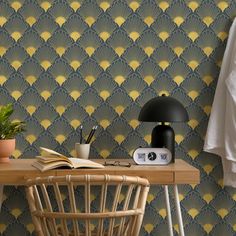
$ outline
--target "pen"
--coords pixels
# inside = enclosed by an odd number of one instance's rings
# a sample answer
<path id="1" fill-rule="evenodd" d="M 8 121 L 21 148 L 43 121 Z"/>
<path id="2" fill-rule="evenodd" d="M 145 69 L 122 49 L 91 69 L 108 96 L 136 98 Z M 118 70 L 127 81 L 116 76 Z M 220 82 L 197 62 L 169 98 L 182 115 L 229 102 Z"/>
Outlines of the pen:
<path id="1" fill-rule="evenodd" d="M 89 144 L 95 132 L 98 127 L 99 126 L 93 126 L 93 127 L 86 141 L 86 144 Z"/>
<path id="2" fill-rule="evenodd" d="M 80 144 L 82 144 L 82 132 L 83 126 L 81 124 L 80 129 Z"/>
<path id="3" fill-rule="evenodd" d="M 97 130 L 98 126 L 95 126 L 93 130 L 89 140 L 88 139 L 88 143 L 90 143 L 96 130 Z"/>
<path id="4" fill-rule="evenodd" d="M 90 142 L 88 142 L 90 138 L 90 136 L 91 136 L 93 131 L 95 127 L 94 125 L 92 128 L 92 129 L 89 134 L 85 143 L 88 144 Z"/>

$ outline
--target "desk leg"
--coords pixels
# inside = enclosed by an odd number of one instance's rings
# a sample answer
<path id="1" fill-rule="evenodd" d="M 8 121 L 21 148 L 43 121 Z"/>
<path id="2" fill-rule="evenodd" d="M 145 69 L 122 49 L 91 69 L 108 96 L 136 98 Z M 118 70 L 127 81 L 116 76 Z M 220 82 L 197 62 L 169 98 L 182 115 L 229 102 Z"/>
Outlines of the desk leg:
<path id="1" fill-rule="evenodd" d="M 169 231 L 169 235 L 172 236 L 173 236 L 173 227 L 171 214 L 170 203 L 169 197 L 168 186 L 166 185 L 164 186 L 165 196 L 166 207 L 167 215 L 168 225 Z"/>
<path id="2" fill-rule="evenodd" d="M 177 218 L 179 227 L 180 234 L 181 236 L 185 236 L 184 231 L 182 216 L 181 211 L 180 202 L 178 192 L 178 188 L 176 184 L 175 183 L 174 188 L 175 202 L 177 214 Z"/>
<path id="3" fill-rule="evenodd" d="M 0 212 L 1 210 L 1 209 L 3 201 L 3 195 L 4 185 L 0 185 Z"/>

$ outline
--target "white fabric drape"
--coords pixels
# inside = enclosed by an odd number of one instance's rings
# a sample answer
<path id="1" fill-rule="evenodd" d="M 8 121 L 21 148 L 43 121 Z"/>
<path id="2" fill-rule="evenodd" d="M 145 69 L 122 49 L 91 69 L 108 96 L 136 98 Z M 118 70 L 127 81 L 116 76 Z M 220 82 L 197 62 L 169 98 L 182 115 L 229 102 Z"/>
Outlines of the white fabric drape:
<path id="1" fill-rule="evenodd" d="M 226 48 L 223 59 L 220 73 L 210 116 L 204 145 L 204 151 L 210 152 L 221 156 L 222 160 L 224 175 L 224 185 L 236 187 L 236 21 L 235 19 L 230 29 L 229 35 Z"/>

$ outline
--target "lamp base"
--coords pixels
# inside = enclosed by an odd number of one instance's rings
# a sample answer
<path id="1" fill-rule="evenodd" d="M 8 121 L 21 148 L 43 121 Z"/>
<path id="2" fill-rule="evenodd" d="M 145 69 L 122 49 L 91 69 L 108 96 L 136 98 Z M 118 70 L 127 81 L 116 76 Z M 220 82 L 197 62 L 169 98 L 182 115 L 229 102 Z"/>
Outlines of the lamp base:
<path id="1" fill-rule="evenodd" d="M 156 148 L 166 148 L 171 152 L 172 156 L 172 161 L 170 162 L 174 163 L 175 161 L 175 134 L 173 129 L 168 125 L 167 125 L 162 124 L 155 127 L 152 132 L 151 143 L 151 147 Z"/>

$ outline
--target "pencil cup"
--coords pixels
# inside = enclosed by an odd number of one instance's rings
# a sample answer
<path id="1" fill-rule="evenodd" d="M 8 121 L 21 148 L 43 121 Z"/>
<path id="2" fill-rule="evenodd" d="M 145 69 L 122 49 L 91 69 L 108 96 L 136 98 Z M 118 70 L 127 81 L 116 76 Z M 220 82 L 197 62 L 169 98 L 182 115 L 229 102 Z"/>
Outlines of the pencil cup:
<path id="1" fill-rule="evenodd" d="M 75 145 L 76 157 L 79 158 L 83 159 L 87 159 L 89 158 L 90 148 L 90 144 L 84 144 L 76 143 Z"/>

